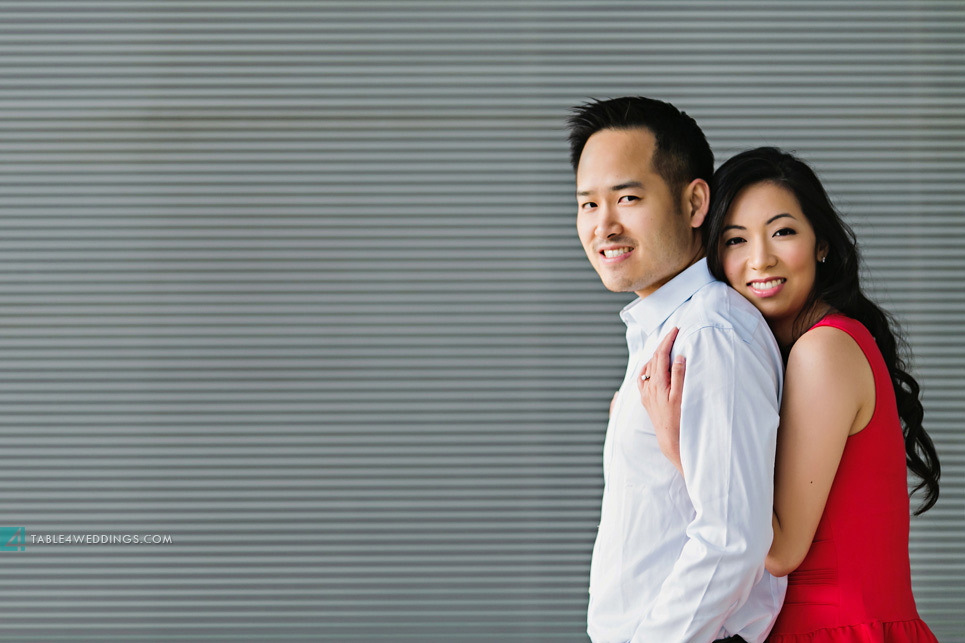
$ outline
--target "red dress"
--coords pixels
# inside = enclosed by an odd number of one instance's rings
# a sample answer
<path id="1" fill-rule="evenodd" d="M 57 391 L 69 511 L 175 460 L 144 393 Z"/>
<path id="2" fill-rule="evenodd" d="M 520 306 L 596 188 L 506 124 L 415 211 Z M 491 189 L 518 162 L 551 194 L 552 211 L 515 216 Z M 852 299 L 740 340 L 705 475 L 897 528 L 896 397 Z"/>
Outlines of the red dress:
<path id="1" fill-rule="evenodd" d="M 889 372 L 870 332 L 858 321 L 837 314 L 828 316 L 813 327 L 829 326 L 846 331 L 857 343 L 870 363 L 875 382 L 876 401 L 872 418 L 862 432 L 849 436 L 810 550 L 801 565 L 789 575 L 785 602 L 768 640 L 772 643 L 873 643 L 938 642 L 919 616 L 912 593 L 908 547 L 909 529 L 909 504 L 904 443 Z"/>

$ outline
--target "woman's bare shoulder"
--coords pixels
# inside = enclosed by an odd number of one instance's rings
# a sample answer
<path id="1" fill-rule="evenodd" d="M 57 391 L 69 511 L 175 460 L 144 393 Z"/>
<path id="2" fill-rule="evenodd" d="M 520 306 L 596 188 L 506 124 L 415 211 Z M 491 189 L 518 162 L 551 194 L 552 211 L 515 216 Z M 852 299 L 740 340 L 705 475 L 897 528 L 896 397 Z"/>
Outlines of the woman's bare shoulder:
<path id="1" fill-rule="evenodd" d="M 823 405 L 837 408 L 843 418 L 852 418 L 847 424 L 849 435 L 862 430 L 871 419 L 875 406 L 875 382 L 870 363 L 861 348 L 851 335 L 845 331 L 831 326 L 819 326 L 808 331 L 795 343 L 789 355 L 785 376 L 785 395 L 790 394 L 799 399 L 822 400 Z"/>
<path id="2" fill-rule="evenodd" d="M 831 326 L 818 326 L 807 331 L 795 342 L 789 354 L 787 367 L 789 371 L 805 368 L 809 371 L 817 369 L 828 377 L 838 378 L 837 376 L 862 373 L 868 368 L 867 358 L 853 337 L 844 330 Z"/>

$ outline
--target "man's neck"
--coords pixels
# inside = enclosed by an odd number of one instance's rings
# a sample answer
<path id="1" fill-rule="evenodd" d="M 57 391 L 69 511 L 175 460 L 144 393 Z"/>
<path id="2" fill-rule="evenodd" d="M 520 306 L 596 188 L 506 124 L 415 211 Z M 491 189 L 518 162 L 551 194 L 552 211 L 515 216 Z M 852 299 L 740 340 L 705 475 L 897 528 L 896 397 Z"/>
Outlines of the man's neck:
<path id="1" fill-rule="evenodd" d="M 695 253 L 688 261 L 685 265 L 675 272 L 659 282 L 644 290 L 635 291 L 636 296 L 637 294 L 642 300 L 656 292 L 679 275 L 703 259 L 707 255 L 702 245 L 696 249 Z"/>

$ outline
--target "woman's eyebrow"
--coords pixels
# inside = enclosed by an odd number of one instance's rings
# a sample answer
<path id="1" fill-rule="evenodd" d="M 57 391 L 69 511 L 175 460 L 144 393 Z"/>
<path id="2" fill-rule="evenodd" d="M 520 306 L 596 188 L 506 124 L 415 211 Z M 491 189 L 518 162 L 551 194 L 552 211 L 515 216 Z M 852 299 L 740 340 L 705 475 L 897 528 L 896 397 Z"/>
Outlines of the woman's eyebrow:
<path id="1" fill-rule="evenodd" d="M 787 213 L 782 213 L 777 215 L 776 215 L 767 220 L 766 225 L 768 225 L 777 220 L 785 217 L 797 220 L 791 214 Z M 747 229 L 743 226 L 734 224 L 730 224 L 723 227 L 722 232 L 724 232 L 732 229 L 743 230 Z"/>

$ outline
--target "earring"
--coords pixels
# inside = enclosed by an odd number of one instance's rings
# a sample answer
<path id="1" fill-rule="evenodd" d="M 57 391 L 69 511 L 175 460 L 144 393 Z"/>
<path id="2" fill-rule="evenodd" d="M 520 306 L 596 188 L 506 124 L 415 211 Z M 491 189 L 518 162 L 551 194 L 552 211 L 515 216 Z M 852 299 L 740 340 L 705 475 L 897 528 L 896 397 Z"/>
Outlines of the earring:
<path id="1" fill-rule="evenodd" d="M 827 256 L 827 254 L 819 259 L 819 262 L 823 264 L 826 260 Z"/>

